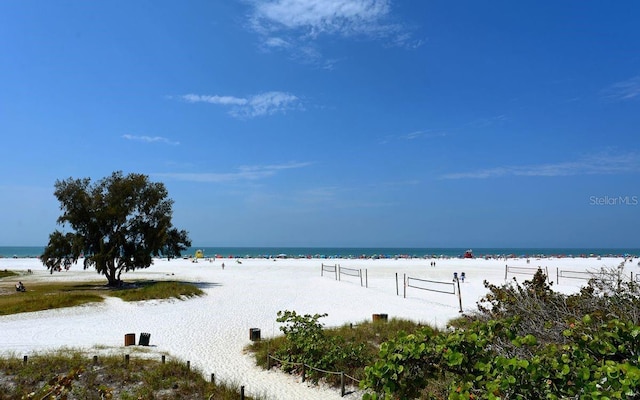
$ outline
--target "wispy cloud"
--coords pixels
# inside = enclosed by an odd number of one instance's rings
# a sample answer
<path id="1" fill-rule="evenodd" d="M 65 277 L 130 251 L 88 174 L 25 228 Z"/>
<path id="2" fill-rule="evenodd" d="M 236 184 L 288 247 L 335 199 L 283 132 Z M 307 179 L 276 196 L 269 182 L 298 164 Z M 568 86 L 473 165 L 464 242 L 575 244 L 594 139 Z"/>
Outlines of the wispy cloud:
<path id="1" fill-rule="evenodd" d="M 293 45 L 291 43 L 281 38 L 277 37 L 269 37 L 265 39 L 264 44 L 265 45 L 270 48 L 289 48 Z"/>
<path id="2" fill-rule="evenodd" d="M 276 91 L 272 91 L 244 97 L 210 95 L 188 94 L 178 97 L 182 100 L 191 103 L 206 103 L 230 107 L 229 114 L 238 118 L 250 118 L 262 116 L 271 115 L 278 113 L 284 113 L 290 110 L 302 110 L 303 108 L 300 98 L 290 93 Z"/>
<path id="3" fill-rule="evenodd" d="M 535 176 L 550 177 L 584 175 L 597 175 L 623 173 L 640 172 L 640 153 L 627 153 L 625 154 L 609 154 L 593 155 L 574 161 L 533 165 L 515 166 L 507 166 L 497 167 L 466 172 L 450 173 L 441 176 L 441 179 L 482 179 L 495 178 L 507 176 Z"/>
<path id="4" fill-rule="evenodd" d="M 603 90 L 604 97 L 610 100 L 620 101 L 631 100 L 636 98 L 640 96 L 640 74 L 627 80 L 615 83 Z"/>
<path id="5" fill-rule="evenodd" d="M 382 22 L 390 14 L 390 1 L 386 0 L 266 0 L 254 2 L 254 8 L 251 20 L 253 26 L 257 31 L 267 33 L 285 30 L 294 30 L 298 29 L 308 36 L 315 37 L 321 34 L 339 34 L 345 36 L 357 34 L 370 34 L 391 29 Z"/>
<path id="6" fill-rule="evenodd" d="M 282 171 L 287 170 L 303 168 L 312 164 L 309 162 L 291 162 L 293 163 L 259 166 L 243 166 L 231 172 L 213 173 L 156 173 L 152 175 L 156 176 L 183 181 L 199 182 L 218 183 L 242 181 L 254 181 L 271 177 Z"/>
<path id="7" fill-rule="evenodd" d="M 322 36 L 361 37 L 377 40 L 383 40 L 388 44 L 397 46 L 418 47 L 423 42 L 413 39 L 409 31 L 402 24 L 392 21 L 391 0 L 253 0 L 249 19 L 250 27 L 261 36 L 264 49 L 288 49 L 296 60 L 317 63 L 323 58 L 321 52 L 317 47 L 316 39 Z"/>
<path id="8" fill-rule="evenodd" d="M 422 130 L 420 131 L 415 131 L 407 134 L 401 135 L 399 137 L 400 139 L 409 140 L 413 140 L 423 138 L 429 138 L 442 137 L 446 136 L 446 133 L 438 131 Z"/>
<path id="9" fill-rule="evenodd" d="M 179 145 L 181 142 L 171 140 L 167 138 L 158 136 L 150 137 L 152 136 L 140 136 L 125 134 L 121 137 L 127 140 L 143 142 L 148 143 L 158 143 L 158 142 L 171 145 Z"/>
<path id="10" fill-rule="evenodd" d="M 426 130 L 418 130 L 407 133 L 394 135 L 390 135 L 386 136 L 379 141 L 380 144 L 387 144 L 394 141 L 411 141 L 421 139 L 429 139 L 434 138 L 443 137 L 447 136 L 447 133 L 442 131 Z"/>
<path id="11" fill-rule="evenodd" d="M 372 193 L 368 190 L 372 187 L 379 189 L 380 185 L 364 186 L 325 186 L 315 187 L 289 194 L 289 200 L 293 201 L 295 204 L 307 207 L 319 207 L 323 210 L 332 209 L 356 209 L 360 210 L 364 208 L 377 208 L 393 206 L 394 203 L 384 200 L 382 200 L 368 194 L 363 196 L 363 193 Z"/>
<path id="12" fill-rule="evenodd" d="M 192 103 L 203 102 L 212 104 L 225 105 L 232 105 L 239 106 L 246 105 L 249 101 L 248 99 L 229 96 L 207 95 L 188 94 L 181 96 L 182 100 Z"/>
<path id="13" fill-rule="evenodd" d="M 476 119 L 468 124 L 475 127 L 489 127 L 493 126 L 500 125 L 510 120 L 506 115 L 502 114 L 497 116 L 487 117 Z"/>

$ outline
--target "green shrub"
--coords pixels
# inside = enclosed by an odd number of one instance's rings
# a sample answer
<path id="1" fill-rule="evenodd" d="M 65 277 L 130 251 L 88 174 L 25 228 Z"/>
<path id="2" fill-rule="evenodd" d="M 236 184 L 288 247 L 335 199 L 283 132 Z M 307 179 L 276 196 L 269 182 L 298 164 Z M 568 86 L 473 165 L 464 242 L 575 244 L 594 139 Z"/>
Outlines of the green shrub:
<path id="1" fill-rule="evenodd" d="M 540 270 L 531 281 L 500 286 L 485 284 L 490 293 L 479 303 L 479 315 L 455 321 L 451 330 L 439 333 L 426 331 L 411 335 L 402 335 L 381 345 L 378 361 L 365 369 L 365 377 L 361 385 L 367 392 L 363 398 L 368 400 L 427 398 L 468 399 L 640 399 L 640 327 L 637 322 L 638 288 L 632 283 L 623 281 L 618 270 L 608 270 L 596 275 L 580 293 L 569 296 L 553 292 Z"/>

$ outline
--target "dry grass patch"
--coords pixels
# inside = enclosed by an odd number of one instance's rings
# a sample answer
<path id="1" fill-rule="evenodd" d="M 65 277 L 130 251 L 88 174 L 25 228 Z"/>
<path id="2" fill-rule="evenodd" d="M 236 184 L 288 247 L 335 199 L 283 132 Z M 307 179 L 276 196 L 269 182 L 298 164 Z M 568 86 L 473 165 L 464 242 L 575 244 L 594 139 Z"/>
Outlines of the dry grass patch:
<path id="1" fill-rule="evenodd" d="M 204 375 L 199 371 L 189 367 L 184 363 L 177 361 L 161 361 L 131 356 L 127 363 L 122 355 L 100 356 L 96 361 L 79 351 L 65 349 L 54 352 L 37 354 L 29 357 L 28 362 L 24 363 L 22 358 L 10 357 L 0 360 L 0 400 L 56 398 L 64 398 L 70 400 L 89 400 L 116 399 L 133 400 L 172 399 L 198 400 L 205 399 L 234 400 L 240 398 L 238 388 L 214 384 L 204 379 Z"/>
<path id="2" fill-rule="evenodd" d="M 102 302 L 106 296 L 115 296 L 127 301 L 139 301 L 143 300 L 176 298 L 181 299 L 202 295 L 205 293 L 193 283 L 170 281 L 143 281 L 126 284 L 119 288 L 112 288 L 105 285 L 103 281 L 87 282 L 30 282 L 25 279 L 26 292 L 16 292 L 14 281 L 0 282 L 0 315 L 5 315 L 77 306 L 85 304 Z"/>

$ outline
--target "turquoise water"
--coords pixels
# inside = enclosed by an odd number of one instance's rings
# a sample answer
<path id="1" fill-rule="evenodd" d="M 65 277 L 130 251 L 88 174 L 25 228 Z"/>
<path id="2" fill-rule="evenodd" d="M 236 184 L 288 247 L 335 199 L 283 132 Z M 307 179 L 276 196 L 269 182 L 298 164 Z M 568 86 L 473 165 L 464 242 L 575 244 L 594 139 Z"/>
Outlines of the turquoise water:
<path id="1" fill-rule="evenodd" d="M 406 256 L 417 257 L 432 256 L 461 257 L 467 249 L 463 248 L 368 248 L 364 247 L 358 248 L 322 247 L 216 247 L 196 246 L 185 251 L 183 255 L 194 255 L 197 250 L 202 250 L 205 257 L 212 257 L 217 255 L 225 257 L 275 257 L 279 256 L 296 257 L 312 257 L 331 258 L 346 257 L 350 258 L 367 257 L 388 257 Z M 629 255 L 640 255 L 640 249 L 626 248 L 494 248 L 477 248 L 472 250 L 476 257 L 487 255 L 495 256 L 500 255 L 532 256 L 543 255 L 586 256 L 594 254 L 603 256 L 612 255 L 618 256 Z M 32 246 L 0 246 L 0 257 L 38 257 L 43 251 L 44 247 Z"/>

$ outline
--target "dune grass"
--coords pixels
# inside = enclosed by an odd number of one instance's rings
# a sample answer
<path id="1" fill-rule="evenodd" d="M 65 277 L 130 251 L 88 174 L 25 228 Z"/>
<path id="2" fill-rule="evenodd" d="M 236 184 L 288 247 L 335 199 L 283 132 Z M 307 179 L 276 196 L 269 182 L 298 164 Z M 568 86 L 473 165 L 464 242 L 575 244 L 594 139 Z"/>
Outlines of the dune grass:
<path id="1" fill-rule="evenodd" d="M 364 368 L 376 359 L 380 344 L 398 335 L 399 332 L 413 333 L 422 326 L 418 323 L 407 320 L 393 318 L 388 321 L 363 321 L 356 324 L 348 324 L 338 327 L 324 327 L 321 338 L 315 338 L 314 346 L 319 347 L 324 346 L 323 360 L 306 360 L 304 361 L 318 368 L 321 363 L 321 368 L 337 372 L 343 372 L 359 380 L 364 377 Z M 273 356 L 289 353 L 291 360 L 297 360 L 297 354 L 291 354 L 291 343 L 285 335 L 254 342 L 248 346 L 248 350 L 255 356 L 257 365 L 263 368 L 267 368 L 267 353 Z M 334 375 L 323 375 L 325 382 L 332 384 L 339 384 Z M 336 354 L 335 363 L 323 364 L 327 359 L 327 354 Z M 278 367 L 288 372 L 300 373 L 299 368 L 288 368 L 279 364 Z M 270 366 L 278 365 L 276 361 L 271 361 Z M 357 349 L 357 354 L 354 354 L 353 349 Z M 294 343 L 293 348 L 299 347 Z"/>
<path id="2" fill-rule="evenodd" d="M 4 270 L 0 270 L 0 279 L 8 277 L 18 276 L 19 274 L 13 271 L 11 271 L 6 269 Z"/>
<path id="3" fill-rule="evenodd" d="M 0 359 L 0 400 L 49 398 L 47 393 L 55 393 L 57 398 L 96 400 L 101 399 L 145 400 L 158 399 L 207 399 L 234 400 L 239 398 L 239 388 L 215 384 L 206 380 L 202 372 L 192 368 L 182 362 L 168 360 L 164 363 L 147 357 L 130 356 L 127 363 L 122 355 L 99 356 L 96 360 L 80 351 L 69 349 L 63 349 L 52 352 L 32 355 L 25 364 L 23 358 L 11 357 Z"/>
<path id="4" fill-rule="evenodd" d="M 10 291 L 6 294 L 0 296 L 0 315 L 5 315 L 76 306 L 88 303 L 101 302 L 104 298 L 99 290 L 95 290 L 93 285 L 84 283 L 28 283 L 26 292 L 16 292 L 11 283 Z"/>
<path id="5" fill-rule="evenodd" d="M 189 283 L 173 281 L 139 281 L 121 288 L 114 289 L 109 294 L 113 296 L 118 297 L 125 301 L 136 301 L 158 299 L 192 297 L 203 295 L 203 291 L 193 284 Z"/>
<path id="6" fill-rule="evenodd" d="M 193 284 L 184 282 L 168 281 L 144 281 L 127 284 L 120 288 L 108 288 L 102 281 L 96 282 L 30 282 L 25 279 L 26 292 L 15 292 L 15 284 L 12 280 L 5 283 L 0 282 L 1 293 L 0 298 L 0 315 L 5 315 L 77 306 L 85 304 L 102 302 L 106 296 L 115 296 L 127 301 L 135 301 L 155 299 L 183 298 L 204 295 L 203 291 Z"/>

